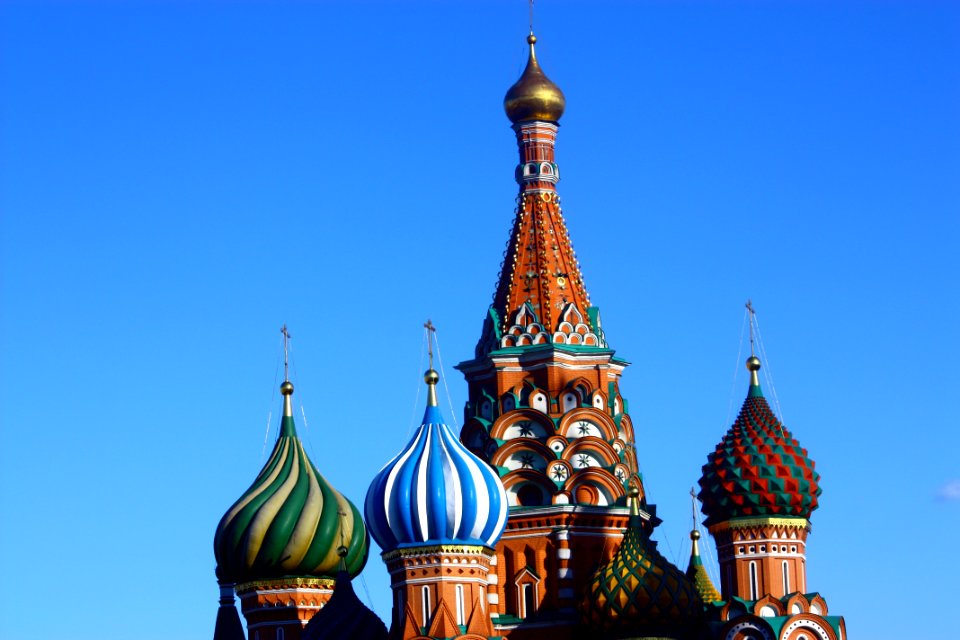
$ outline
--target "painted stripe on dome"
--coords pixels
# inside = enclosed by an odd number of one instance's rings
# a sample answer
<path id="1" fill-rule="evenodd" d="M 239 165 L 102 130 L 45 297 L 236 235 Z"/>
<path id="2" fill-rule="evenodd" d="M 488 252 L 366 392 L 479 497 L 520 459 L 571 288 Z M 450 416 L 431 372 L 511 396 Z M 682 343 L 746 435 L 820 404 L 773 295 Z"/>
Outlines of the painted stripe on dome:
<path id="1" fill-rule="evenodd" d="M 234 563 L 243 566 L 249 566 L 244 559 L 238 559 L 234 552 L 242 548 L 247 535 L 249 524 L 253 520 L 262 504 L 266 502 L 275 488 L 281 485 L 284 479 L 284 471 L 287 461 L 286 453 L 290 444 L 290 439 L 284 439 L 282 443 L 278 441 L 275 451 L 274 469 L 262 483 L 256 493 L 250 493 L 245 505 L 238 511 L 229 526 L 226 553 L 234 557 Z"/>
<path id="2" fill-rule="evenodd" d="M 417 481 L 414 488 L 416 497 L 414 509 L 419 525 L 419 541 L 425 541 L 431 539 L 430 519 L 431 511 L 428 507 L 427 498 L 428 483 L 427 477 L 431 460 L 435 458 L 431 450 L 434 444 L 433 431 L 427 424 L 426 431 L 426 442 L 424 448 L 428 455 L 421 455 L 416 462 L 416 475 Z M 442 491 L 442 484 L 436 484 L 437 489 Z"/>
<path id="3" fill-rule="evenodd" d="M 464 503 L 470 504 L 470 500 L 464 500 L 464 491 L 473 494 L 472 487 L 468 484 L 460 483 L 461 467 L 465 461 L 453 457 L 448 448 L 448 435 L 444 429 L 444 425 L 438 425 L 442 435 L 440 442 L 443 454 L 444 475 L 450 485 L 446 492 L 452 499 L 446 500 L 446 514 L 448 522 L 454 523 L 451 530 L 460 533 L 464 514 Z"/>
<path id="4" fill-rule="evenodd" d="M 272 455 L 254 483 L 233 507 L 227 512 L 222 521 L 220 529 L 225 528 L 242 509 L 264 491 L 267 487 L 276 477 L 279 473 L 281 465 L 277 462 L 284 456 L 288 445 L 288 441 L 284 441 L 282 446 L 275 446 L 274 450 Z M 271 465 L 274 465 L 269 477 L 264 482 L 260 483 L 260 479 Z"/>
<path id="5" fill-rule="evenodd" d="M 311 463 L 310 468 L 317 480 L 320 488 L 324 507 L 321 512 L 315 535 L 308 551 L 301 564 L 305 567 L 321 568 L 324 559 L 333 543 L 339 523 L 338 515 L 333 507 L 337 504 L 339 494 L 326 481 Z M 319 573 L 318 569 L 314 569 L 313 573 Z"/>
<path id="6" fill-rule="evenodd" d="M 302 514 L 304 505 L 308 496 L 310 475 L 306 455 L 299 440 L 294 440 L 294 444 L 291 448 L 291 455 L 294 459 L 298 468 L 297 476 L 294 481 L 293 487 L 288 496 L 283 501 L 277 513 L 272 519 L 262 543 L 258 556 L 257 563 L 262 566 L 281 566 L 284 562 L 283 550 L 288 545 L 293 531 Z"/>
<path id="7" fill-rule="evenodd" d="M 298 566 L 306 555 L 314 538 L 324 505 L 322 493 L 316 477 L 308 467 L 307 477 L 308 483 L 308 493 L 299 517 L 288 542 L 281 554 L 281 558 L 285 558 L 282 565 L 286 569 L 292 569 Z M 298 442 L 298 448 L 302 456 L 306 458 L 302 443 Z"/>
<path id="8" fill-rule="evenodd" d="M 247 566 L 253 566 L 255 562 L 268 529 L 274 518 L 288 496 L 292 492 L 299 474 L 299 461 L 296 455 L 288 457 L 284 464 L 285 480 L 273 495 L 260 507 L 247 530 L 246 560 Z"/>

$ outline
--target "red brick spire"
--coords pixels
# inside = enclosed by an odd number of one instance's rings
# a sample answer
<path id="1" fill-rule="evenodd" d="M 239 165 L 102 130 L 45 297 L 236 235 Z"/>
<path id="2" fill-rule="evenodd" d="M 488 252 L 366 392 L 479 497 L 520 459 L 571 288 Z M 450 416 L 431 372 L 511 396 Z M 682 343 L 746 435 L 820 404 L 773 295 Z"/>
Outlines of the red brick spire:
<path id="1" fill-rule="evenodd" d="M 519 111 L 510 109 L 510 103 L 526 98 L 523 94 L 532 65 L 542 77 L 531 43 L 531 61 L 522 77 L 507 94 L 507 112 L 513 121 L 518 143 L 520 162 L 516 170 L 516 179 L 520 187 L 517 212 L 493 302 L 497 322 L 498 348 L 551 343 L 596 346 L 604 346 L 598 318 L 591 314 L 591 305 L 563 217 L 556 188 L 559 172 L 554 153 L 560 110 L 549 117 L 556 119 L 517 119 Z M 529 109 L 530 118 L 541 118 L 536 109 Z M 543 75 L 542 80 L 553 86 Z"/>

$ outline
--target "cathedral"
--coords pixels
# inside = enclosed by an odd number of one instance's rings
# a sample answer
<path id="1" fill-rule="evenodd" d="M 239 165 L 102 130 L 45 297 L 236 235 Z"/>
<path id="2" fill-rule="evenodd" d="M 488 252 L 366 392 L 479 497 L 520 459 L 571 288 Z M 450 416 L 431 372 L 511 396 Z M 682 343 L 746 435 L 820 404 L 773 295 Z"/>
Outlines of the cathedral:
<path id="1" fill-rule="evenodd" d="M 707 456 L 698 485 L 704 527 L 717 543 L 719 586 L 708 575 L 699 555 L 700 526 L 694 526 L 688 567 L 675 567 L 658 550 L 652 535 L 660 521 L 639 471 L 633 425 L 618 381 L 629 363 L 616 355 L 584 283 L 562 213 L 555 145 L 566 97 L 541 69 L 531 32 L 527 66 L 503 100 L 520 151 L 514 177 L 520 188 L 511 234 L 492 304 L 487 308 L 474 354 L 456 366 L 469 386 L 460 434 L 450 428 L 437 403 L 438 373 L 431 366 L 424 376 L 427 399 L 421 426 L 372 479 L 363 502 L 349 500 L 328 483 L 307 454 L 297 434 L 292 407 L 293 385 L 287 377 L 281 386 L 283 409 L 278 437 L 268 461 L 253 483 L 224 514 L 215 532 L 214 549 L 220 597 L 213 640 L 540 640 L 599 639 L 847 640 L 844 618 L 830 614 L 825 598 L 806 582 L 806 541 L 821 492 L 813 461 L 767 404 L 758 378 L 761 362 L 753 353 L 745 364 L 751 376 L 739 416 Z M 368 561 L 370 535 L 377 541 L 390 576 L 393 602 L 391 619 L 383 622 L 356 597 L 351 583 Z"/>

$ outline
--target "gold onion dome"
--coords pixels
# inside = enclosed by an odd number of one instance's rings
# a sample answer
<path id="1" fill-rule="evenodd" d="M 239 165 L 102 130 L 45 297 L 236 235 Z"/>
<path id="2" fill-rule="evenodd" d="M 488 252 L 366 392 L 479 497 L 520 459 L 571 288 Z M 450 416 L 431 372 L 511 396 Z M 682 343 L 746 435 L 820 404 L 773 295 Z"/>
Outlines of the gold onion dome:
<path id="1" fill-rule="evenodd" d="M 543 121 L 558 122 L 565 110 L 565 98 L 559 87 L 547 78 L 538 63 L 535 52 L 536 36 L 531 33 L 527 39 L 529 46 L 529 58 L 525 69 L 519 80 L 508 90 L 504 99 L 504 108 L 509 119 L 514 123 L 529 121 Z"/>
<path id="2" fill-rule="evenodd" d="M 369 538 L 358 509 L 327 482 L 308 457 L 295 429 L 292 407 L 293 385 L 287 380 L 279 387 L 283 397 L 283 414 L 278 438 L 269 459 L 251 486 L 224 515 L 217 528 L 214 543 L 218 578 L 225 583 L 243 583 L 292 577 L 334 579 L 342 562 L 349 575 L 357 575 L 366 563 Z"/>
<path id="3" fill-rule="evenodd" d="M 630 493 L 631 517 L 619 549 L 611 561 L 596 570 L 580 603 L 580 611 L 585 623 L 604 638 L 635 638 L 639 637 L 680 638 L 688 637 L 698 624 L 702 611 L 702 603 L 694 586 L 685 575 L 658 552 L 639 514 L 638 493 L 635 489 Z"/>

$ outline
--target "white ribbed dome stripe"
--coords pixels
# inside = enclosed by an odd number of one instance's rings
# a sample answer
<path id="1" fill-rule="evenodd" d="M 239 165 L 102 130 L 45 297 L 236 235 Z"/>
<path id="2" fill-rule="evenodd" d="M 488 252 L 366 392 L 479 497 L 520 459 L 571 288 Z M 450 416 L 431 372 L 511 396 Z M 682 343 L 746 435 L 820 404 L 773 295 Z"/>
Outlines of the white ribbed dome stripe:
<path id="1" fill-rule="evenodd" d="M 365 514 L 370 532 L 385 551 L 404 546 L 447 543 L 478 544 L 492 547 L 501 535 L 506 523 L 507 500 L 503 487 L 495 471 L 463 446 L 444 422 L 437 407 L 428 407 L 422 424 L 405 449 L 381 470 L 370 486 L 365 503 Z"/>

